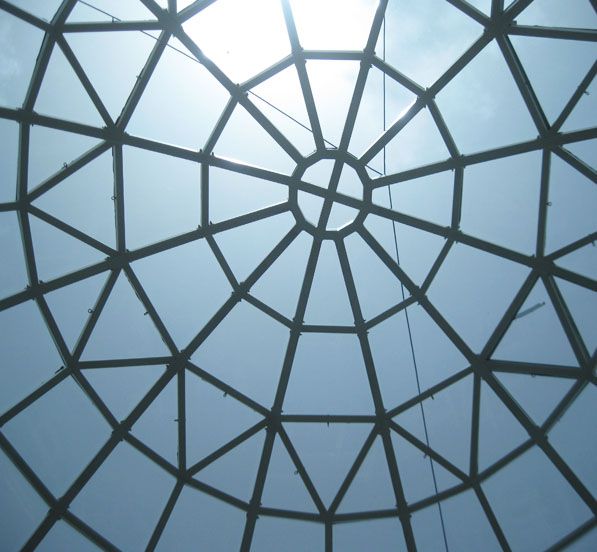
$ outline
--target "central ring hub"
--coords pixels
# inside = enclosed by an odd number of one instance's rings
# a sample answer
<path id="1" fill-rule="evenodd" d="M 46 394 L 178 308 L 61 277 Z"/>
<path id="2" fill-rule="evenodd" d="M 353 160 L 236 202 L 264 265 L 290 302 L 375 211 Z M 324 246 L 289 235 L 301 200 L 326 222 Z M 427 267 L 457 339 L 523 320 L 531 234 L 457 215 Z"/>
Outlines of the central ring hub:
<path id="1" fill-rule="evenodd" d="M 354 231 L 366 215 L 362 206 L 371 199 L 370 180 L 363 165 L 353 156 L 333 150 L 317 152 L 310 156 L 302 163 L 298 165 L 293 174 L 294 186 L 290 197 L 298 223 L 303 223 L 307 231 L 322 238 L 335 238 L 338 234 L 346 235 Z"/>

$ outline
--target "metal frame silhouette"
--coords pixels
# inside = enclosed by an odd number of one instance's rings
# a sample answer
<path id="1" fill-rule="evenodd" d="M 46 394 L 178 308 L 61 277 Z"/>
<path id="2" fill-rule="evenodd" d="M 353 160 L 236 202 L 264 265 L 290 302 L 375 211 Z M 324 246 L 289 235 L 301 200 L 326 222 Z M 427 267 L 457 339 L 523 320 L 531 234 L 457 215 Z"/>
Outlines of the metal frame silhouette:
<path id="1" fill-rule="evenodd" d="M 104 550 L 115 550 L 116 546 L 68 509 L 71 503 L 114 449 L 123 439 L 174 477 L 177 481 L 146 548 L 154 550 L 185 484 L 247 512 L 241 550 L 249 550 L 258 516 L 274 516 L 319 522 L 325 527 L 325 551 L 333 550 L 333 526 L 341 522 L 395 517 L 401 524 L 408 551 L 417 550 L 410 520 L 412 513 L 472 488 L 503 550 L 512 549 L 480 484 L 534 446 L 539 447 L 593 513 L 597 512 L 595 498 L 550 443 L 546 435 L 587 385 L 596 385 L 595 353 L 588 350 L 554 278 L 559 278 L 597 292 L 597 281 L 556 265 L 557 259 L 597 240 L 597 231 L 548 255 L 544 252 L 551 158 L 557 156 L 596 184 L 596 170 L 566 149 L 568 144 L 597 138 L 596 127 L 567 133 L 560 129 L 596 75 L 595 62 L 553 125 L 549 123 L 508 37 L 514 35 L 597 42 L 596 30 L 521 26 L 514 20 L 533 0 L 516 0 L 505 8 L 503 0 L 493 0 L 490 16 L 463 0 L 446 1 L 483 26 L 484 32 L 430 88 L 423 88 L 377 56 L 374 50 L 383 22 L 387 0 L 380 0 L 366 45 L 363 51 L 326 51 L 302 49 L 288 0 L 280 0 L 293 53 L 239 86 L 230 80 L 198 47 L 181 26 L 215 0 L 199 0 L 177 13 L 175 0 L 169 0 L 167 11 L 152 0 L 141 0 L 155 17 L 155 21 L 67 22 L 77 0 L 64 0 L 49 23 L 7 2 L 0 0 L 0 8 L 44 31 L 45 35 L 22 108 L 0 107 L 0 117 L 19 123 L 18 171 L 15 201 L 0 204 L 0 211 L 17 212 L 29 281 L 26 289 L 0 300 L 1 311 L 31 300 L 37 304 L 63 361 L 63 368 L 39 388 L 0 415 L 0 428 L 65 379 L 73 378 L 113 430 L 110 438 L 62 496 L 54 496 L 0 430 L 0 447 L 48 506 L 48 513 L 24 547 L 33 550 L 61 518 Z M 236 106 L 242 106 L 297 164 L 304 167 L 305 158 L 247 97 L 251 89 L 288 67 L 296 67 L 318 156 L 333 154 L 334 167 L 328 191 L 303 181 L 295 174 L 290 176 L 217 157 L 211 153 Z M 461 154 L 433 98 L 492 40 L 496 40 L 538 132 L 535 139 L 467 155 Z M 369 192 L 376 188 L 448 170 L 454 173 L 451 225 L 446 227 L 339 193 L 336 189 L 344 162 L 363 167 L 423 109 L 428 109 L 448 149 L 450 157 L 439 162 L 368 180 Z M 175 37 L 229 91 L 230 99 L 203 148 L 197 152 L 126 133 L 127 126 L 171 37 Z M 468 166 L 537 150 L 542 154 L 540 198 L 535 254 L 529 256 L 460 231 L 463 174 Z M 133 250 L 127 250 L 122 146 L 132 146 L 198 163 L 201 175 L 201 219 L 196 230 Z M 427 298 L 427 291 L 452 246 L 458 242 L 529 268 L 528 275 L 479 355 L 474 352 Z M 178 348 L 131 266 L 132 262 L 196 240 L 206 240 L 232 286 L 234 292 L 184 349 Z M 369 342 L 368 330 L 414 303 L 420 305 L 468 361 L 468 367 L 402 404 L 387 406 L 383 401 Z M 374 415 L 287 415 L 282 408 L 300 335 L 307 332 L 351 333 L 358 336 L 375 409 Z M 289 338 L 275 398 L 271 407 L 263 406 L 194 363 L 189 358 L 237 304 L 244 300 L 289 329 Z M 118 119 L 113 120 L 66 40 L 68 33 L 135 31 L 157 32 L 156 42 Z M 116 247 L 112 248 L 34 206 L 32 202 L 108 150 L 113 158 Z M 126 276 L 170 352 L 170 356 L 88 361 L 79 360 L 120 273 Z M 473 375 L 472 421 L 470 467 L 466 473 L 394 421 L 394 416 L 468 376 Z M 293 422 L 370 424 L 372 429 L 330 506 L 326 508 L 284 427 Z M 185 374 L 192 373 L 260 414 L 263 420 L 192 466 L 186 461 Z M 580 367 L 574 367 L 492 360 L 492 354 L 538 280 L 543 282 Z M 212 166 L 282 184 L 295 194 L 300 190 L 325 198 L 318 225 L 307 224 L 294 199 L 221 222 L 210 223 L 209 179 Z M 373 66 L 417 96 L 415 103 L 357 159 L 347 152 L 368 73 Z M 307 60 L 355 60 L 361 64 L 340 143 L 332 151 L 326 144 L 306 69 Z M 106 125 L 100 128 L 35 113 L 34 107 L 53 48 L 61 49 Z M 365 320 L 343 240 L 346 232 L 357 232 L 409 293 L 407 298 L 373 319 Z M 445 238 L 445 244 L 422 285 L 418 287 L 361 223 L 369 213 Z M 218 233 L 285 212 L 295 213 L 296 224 L 243 282 L 237 280 L 214 238 Z M 331 239 L 336 249 L 355 322 L 353 326 L 311 326 L 303 321 L 322 241 Z M 309 231 L 313 241 L 294 317 L 290 319 L 252 295 L 251 288 L 302 231 Z M 105 260 L 43 283 L 38 276 L 29 218 L 36 217 L 105 254 Z M 165 365 L 166 370 L 124 421 L 117 420 L 85 377 L 86 369 L 150 364 Z M 486 469 L 478 469 L 480 382 L 487 383 L 528 434 L 528 440 Z M 260 431 L 265 431 L 265 441 L 251 499 L 246 502 L 193 478 L 198 472 Z M 28 190 L 29 139 L 33 124 L 98 139 L 100 143 L 32 189 Z M 381 437 L 397 507 L 392 509 L 338 514 L 337 510 L 376 437 Z M 47 303 L 45 294 L 101 273 L 109 276 L 73 350 L 69 350 Z M 178 382 L 178 465 L 172 464 L 129 432 L 134 424 L 170 381 Z M 406 502 L 400 468 L 390 437 L 394 431 L 461 481 L 457 485 L 415 503 Z M 310 513 L 264 507 L 261 498 L 276 435 L 281 439 L 318 511 Z M 494 375 L 499 371 L 570 379 L 572 387 L 543 424 L 538 427 Z M 362 214 L 347 230 L 331 231 L 326 228 L 333 200 L 358 210 Z M 595 528 L 595 518 L 577 527 L 550 549 L 557 551 Z"/>

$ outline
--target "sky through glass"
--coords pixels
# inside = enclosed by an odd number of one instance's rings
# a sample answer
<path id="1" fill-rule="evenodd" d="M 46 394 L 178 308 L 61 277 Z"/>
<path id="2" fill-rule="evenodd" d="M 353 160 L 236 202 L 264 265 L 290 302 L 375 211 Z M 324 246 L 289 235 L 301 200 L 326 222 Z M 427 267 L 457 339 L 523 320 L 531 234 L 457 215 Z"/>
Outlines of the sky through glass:
<path id="1" fill-rule="evenodd" d="M 4 550 L 221 550 L 588 551 L 597 548 L 596 478 L 597 204 L 596 5 L 591 0 L 255 0 L 129 0 L 0 0 L 0 547 Z"/>

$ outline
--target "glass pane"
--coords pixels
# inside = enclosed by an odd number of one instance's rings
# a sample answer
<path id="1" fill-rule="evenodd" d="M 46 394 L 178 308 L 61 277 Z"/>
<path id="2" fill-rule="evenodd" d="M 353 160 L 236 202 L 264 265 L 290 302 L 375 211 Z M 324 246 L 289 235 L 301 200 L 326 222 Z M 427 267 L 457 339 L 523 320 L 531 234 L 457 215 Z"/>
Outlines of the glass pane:
<path id="1" fill-rule="evenodd" d="M 371 520 L 366 522 L 354 523 L 345 523 L 334 525 L 334 545 L 335 549 L 350 551 L 355 552 L 373 547 L 380 550 L 394 550 L 403 552 L 407 550 L 404 540 L 403 531 L 399 521 L 395 518 L 391 519 Z"/>
<path id="2" fill-rule="evenodd" d="M 534 447 L 488 480 L 483 486 L 492 505 L 495 514 L 513 548 L 533 550 L 543 550 L 548 543 L 555 542 L 584 521 L 592 517 L 589 509 L 540 450 Z"/>
<path id="3" fill-rule="evenodd" d="M 12 406 L 47 380 L 49 380 L 62 365 L 62 360 L 58 355 L 44 321 L 36 305 L 32 302 L 26 302 L 11 309 L 0 311 L 0 334 L 2 338 L 0 342 L 0 355 L 3 360 L 3 368 L 0 372 L 0 409 L 3 411 Z"/>
<path id="4" fill-rule="evenodd" d="M 3 547 L 7 550 L 20 550 L 46 515 L 47 506 L 22 476 L 6 455 L 0 451 L 0 489 L 3 497 L 0 503 L 0 509 Z"/>
<path id="5" fill-rule="evenodd" d="M 117 546 L 129 550 L 143 550 L 150 537 L 165 505 L 173 485 L 173 479 L 156 465 L 128 444 L 124 443 L 118 445 L 73 502 L 71 509 L 95 529 L 101 532 Z"/>
<path id="6" fill-rule="evenodd" d="M 109 437 L 110 428 L 94 406 L 79 388 L 73 380 L 69 378 L 38 399 L 30 406 L 10 421 L 4 428 L 6 435 L 15 447 L 37 473 L 53 494 L 61 497 Z"/>
<path id="7" fill-rule="evenodd" d="M 239 547 L 242 537 L 246 516 L 244 512 L 210 496 L 192 488 L 185 487 L 179 497 L 160 540 L 158 544 L 157 550 L 166 551 L 183 548 L 195 548 L 209 550 L 218 550 L 235 549 Z M 217 526 L 226 530 L 214 530 Z M 197 512 L 203 513 L 198 517 Z"/>
<path id="8" fill-rule="evenodd" d="M 596 95 L 593 82 L 595 9 L 588 0 L 325 0 L 133 0 L 48 1 L 0 0 L 0 408 L 1 532 L 9 550 L 19 550 L 39 526 L 39 547 L 48 550 L 92 549 L 332 550 L 547 550 L 572 539 L 569 549 L 595 549 L 590 495 L 595 493 L 594 386 L 589 375 L 594 366 L 597 254 L 595 244 Z M 29 486 L 37 476 L 72 514 L 40 526 L 49 506 Z M 549 441 L 536 448 L 535 431 L 541 430 Z M 405 501 L 409 520 L 397 516 Z"/>

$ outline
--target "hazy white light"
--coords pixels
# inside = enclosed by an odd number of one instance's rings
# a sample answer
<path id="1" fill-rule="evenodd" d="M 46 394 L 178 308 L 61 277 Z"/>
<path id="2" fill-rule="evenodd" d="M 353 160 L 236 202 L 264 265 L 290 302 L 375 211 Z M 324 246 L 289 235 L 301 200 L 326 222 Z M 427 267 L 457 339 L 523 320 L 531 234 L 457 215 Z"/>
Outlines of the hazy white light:
<path id="1" fill-rule="evenodd" d="M 290 53 L 290 44 L 279 0 L 258 0 L 250 2 L 243 0 L 221 0 L 214 3 L 184 24 L 183 28 L 209 58 L 213 61 L 235 82 L 242 82 L 283 58 Z"/>
<path id="2" fill-rule="evenodd" d="M 291 49 L 282 9 L 279 0 L 219 0 L 185 23 L 183 28 L 208 57 L 214 61 L 234 82 L 242 82 L 288 55 Z M 301 46 L 311 49 L 347 49 L 362 50 L 365 46 L 371 22 L 375 2 L 371 0 L 300 0 L 291 3 Z"/>

